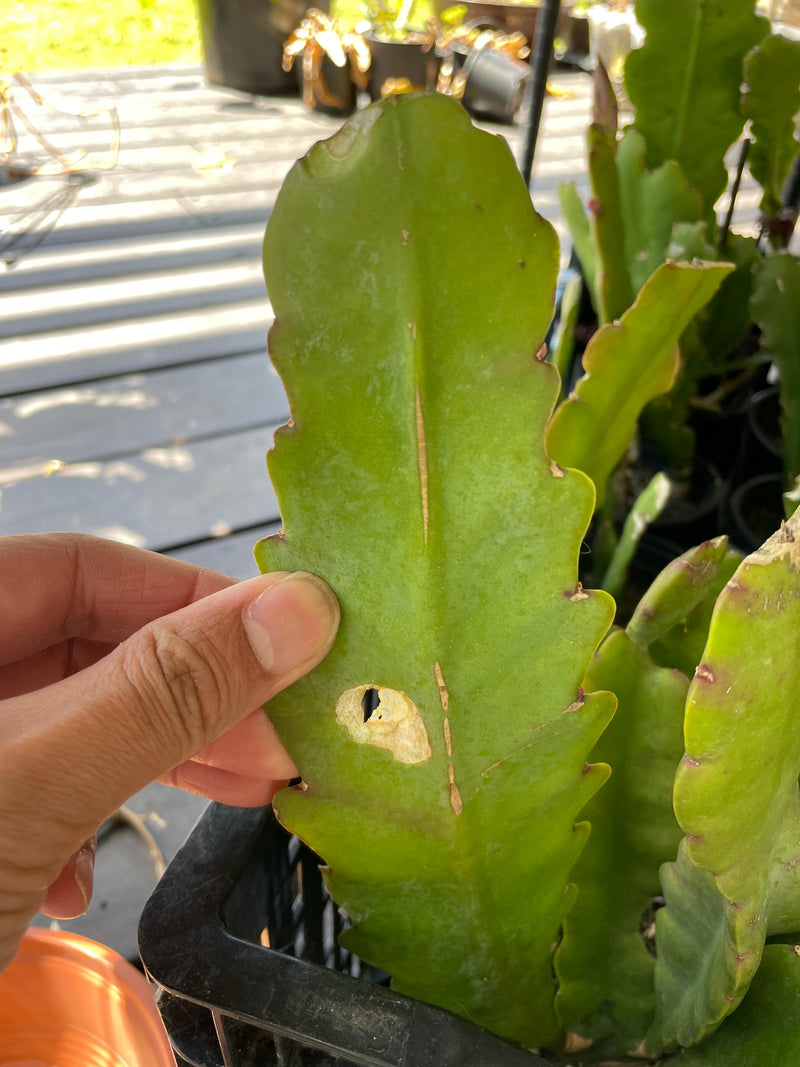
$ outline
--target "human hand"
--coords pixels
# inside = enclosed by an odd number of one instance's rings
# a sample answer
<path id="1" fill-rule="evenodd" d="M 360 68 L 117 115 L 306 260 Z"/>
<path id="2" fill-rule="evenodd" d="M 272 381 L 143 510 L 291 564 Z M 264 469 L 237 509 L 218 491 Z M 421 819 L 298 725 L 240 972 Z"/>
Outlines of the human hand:
<path id="1" fill-rule="evenodd" d="M 338 606 L 327 585 L 309 575 L 270 574 L 243 583 L 157 554 L 86 536 L 64 534 L 0 537 L 0 969 L 10 961 L 30 920 L 40 910 L 62 919 L 85 912 L 92 890 L 94 836 L 100 824 L 133 794 L 155 778 L 234 805 L 251 806 L 268 803 L 277 787 L 297 774 L 260 705 L 318 664 L 332 645 L 338 623 Z"/>

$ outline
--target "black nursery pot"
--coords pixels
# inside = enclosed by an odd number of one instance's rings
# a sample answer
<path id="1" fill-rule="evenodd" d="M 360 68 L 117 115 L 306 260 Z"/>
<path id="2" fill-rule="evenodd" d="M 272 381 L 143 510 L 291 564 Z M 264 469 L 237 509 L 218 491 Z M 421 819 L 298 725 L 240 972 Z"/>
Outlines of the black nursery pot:
<path id="1" fill-rule="evenodd" d="M 350 1067 L 550 1067 L 541 1057 L 512 1045 L 448 1012 L 395 993 L 380 983 L 383 978 L 337 947 L 336 937 L 341 924 L 337 909 L 323 891 L 317 857 L 281 828 L 269 809 L 240 809 L 211 804 L 167 870 L 144 909 L 139 928 L 140 951 L 147 974 L 160 986 L 159 1007 L 180 1067 Z"/>
<path id="2" fill-rule="evenodd" d="M 431 91 L 436 89 L 441 59 L 434 50 L 414 41 L 401 41 L 381 40 L 370 36 L 369 43 L 371 58 L 368 90 L 372 101 L 380 100 L 382 96 L 382 88 L 388 82 L 406 79 L 414 89 L 425 89 Z"/>
<path id="3" fill-rule="evenodd" d="M 779 473 L 766 473 L 752 478 L 740 485 L 732 495 L 727 505 L 726 528 L 730 535 L 731 545 L 746 553 L 753 552 L 778 530 L 784 517 L 783 498 L 783 476 Z"/>
<path id="4" fill-rule="evenodd" d="M 321 114 L 338 115 L 350 115 L 356 109 L 357 97 L 356 87 L 351 77 L 349 61 L 344 67 L 339 67 L 326 55 L 322 58 L 320 77 L 325 93 L 326 99 L 322 100 L 315 96 L 314 109 Z M 295 57 L 294 64 L 298 86 L 302 95 L 304 81 L 303 66 L 303 55 Z"/>
<path id="5" fill-rule="evenodd" d="M 254 94 L 267 94 L 296 91 L 296 76 L 282 70 L 283 44 L 302 19 L 312 0 L 197 0 L 198 12 L 207 78 L 210 83 Z"/>
<path id="6" fill-rule="evenodd" d="M 476 116 L 510 124 L 522 104 L 526 83 L 531 73 L 529 64 L 511 58 L 501 51 L 488 47 L 466 52 L 454 51 L 457 64 L 463 67 L 465 82 L 461 102 L 468 112 Z"/>

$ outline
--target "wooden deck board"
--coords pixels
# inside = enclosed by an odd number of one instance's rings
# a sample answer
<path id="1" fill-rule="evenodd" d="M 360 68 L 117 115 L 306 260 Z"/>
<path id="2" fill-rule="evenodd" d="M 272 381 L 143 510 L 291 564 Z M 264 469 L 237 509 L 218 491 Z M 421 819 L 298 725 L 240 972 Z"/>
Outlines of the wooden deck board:
<path id="1" fill-rule="evenodd" d="M 68 464 L 97 459 L 106 460 L 160 446 L 185 444 L 193 440 L 228 434 L 240 428 L 275 425 L 288 419 L 288 406 L 283 387 L 262 352 L 177 367 L 0 399 L 0 435 L 2 439 L 1 483 L 10 469 L 56 460 Z"/>
<path id="2" fill-rule="evenodd" d="M 152 446 L 108 459 L 94 458 L 71 463 L 49 474 L 48 466 L 34 463 L 1 471 L 3 532 L 8 533 L 42 532 L 68 530 L 103 536 L 159 551 L 220 536 L 234 531 L 278 520 L 275 496 L 266 473 L 265 460 L 276 426 L 246 429 L 184 444 Z"/>

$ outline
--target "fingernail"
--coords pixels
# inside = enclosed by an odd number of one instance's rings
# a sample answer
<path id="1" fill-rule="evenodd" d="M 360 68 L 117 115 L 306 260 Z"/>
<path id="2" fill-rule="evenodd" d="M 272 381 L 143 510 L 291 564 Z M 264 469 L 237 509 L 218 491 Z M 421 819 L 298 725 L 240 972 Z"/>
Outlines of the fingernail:
<path id="1" fill-rule="evenodd" d="M 243 618 L 245 629 L 254 651 L 267 673 L 279 675 L 288 673 L 312 660 L 319 661 L 332 643 L 339 623 L 339 607 L 334 594 L 322 580 L 306 572 L 296 572 L 281 579 L 261 594 L 245 609 Z"/>
<path id="2" fill-rule="evenodd" d="M 87 843 L 75 856 L 73 878 L 83 898 L 84 913 L 88 910 L 93 890 L 95 855 L 94 849 Z"/>

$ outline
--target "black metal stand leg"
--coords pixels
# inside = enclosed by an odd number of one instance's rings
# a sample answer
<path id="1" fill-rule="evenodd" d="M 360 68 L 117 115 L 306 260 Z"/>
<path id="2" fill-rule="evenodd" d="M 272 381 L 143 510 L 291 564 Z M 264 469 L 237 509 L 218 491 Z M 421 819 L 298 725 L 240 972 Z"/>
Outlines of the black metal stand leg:
<path id="1" fill-rule="evenodd" d="M 527 186 L 530 188 L 532 166 L 546 91 L 548 73 L 552 57 L 561 0 L 545 0 L 537 20 L 532 61 L 532 74 L 529 84 L 527 117 L 525 128 L 523 161 L 520 169 Z"/>

